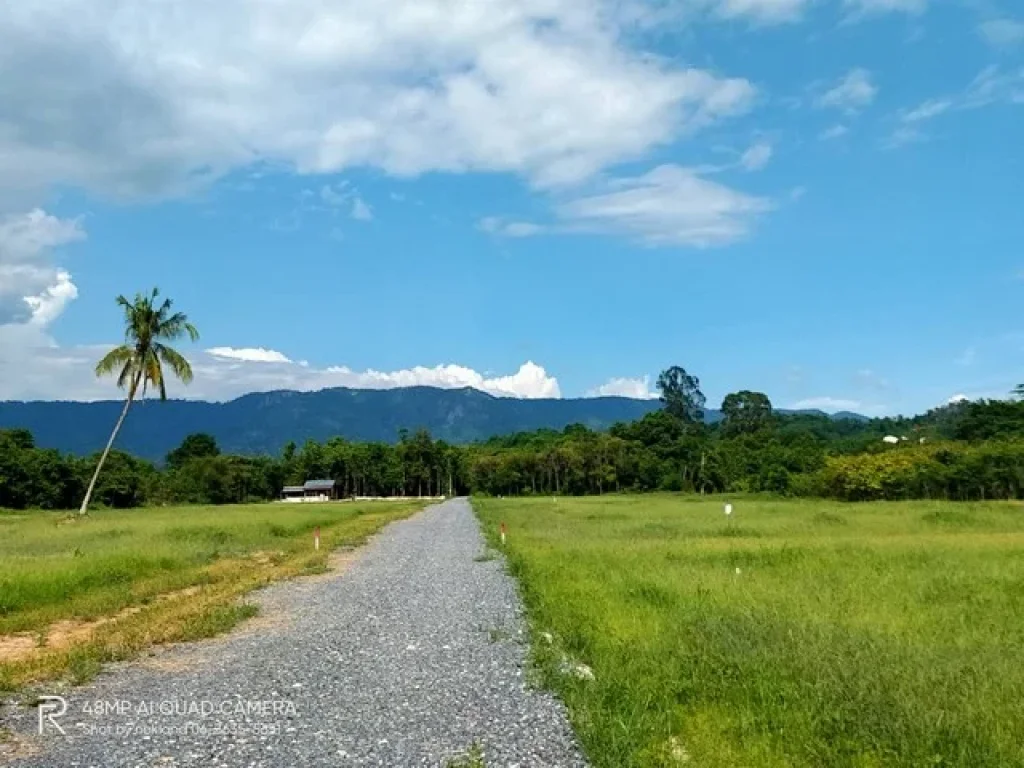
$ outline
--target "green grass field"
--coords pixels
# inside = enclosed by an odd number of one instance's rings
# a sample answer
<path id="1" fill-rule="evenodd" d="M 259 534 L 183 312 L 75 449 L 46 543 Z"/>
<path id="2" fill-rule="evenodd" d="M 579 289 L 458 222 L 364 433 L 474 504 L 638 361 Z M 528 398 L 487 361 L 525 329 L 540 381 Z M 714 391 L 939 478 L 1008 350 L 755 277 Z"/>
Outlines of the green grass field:
<path id="1" fill-rule="evenodd" d="M 965 504 L 922 502 L 846 505 L 828 502 L 738 499 L 730 522 L 723 513 L 723 500 L 660 495 L 573 499 L 473 500 L 494 545 L 499 521 L 507 523 L 509 565 L 520 583 L 533 626 L 535 655 L 545 683 L 561 693 L 594 766 L 750 766 L 962 766 L 970 768 L 1024 766 L 1024 506 L 1010 503 Z M 565 658 L 591 666 L 594 681 L 565 674 Z"/>
<path id="2" fill-rule="evenodd" d="M 209 636 L 229 628 L 254 611 L 238 599 L 249 591 L 277 579 L 323 571 L 332 548 L 359 544 L 384 525 L 422 507 L 418 502 L 373 502 L 353 504 L 307 505 L 262 504 L 219 507 L 185 507 L 95 511 L 80 520 L 59 512 L 0 513 L 0 689 L 14 689 L 25 683 L 67 675 L 76 680 L 87 679 L 105 661 L 129 657 L 151 644 Z M 313 551 L 313 527 L 321 526 L 321 550 Z M 35 636 L 37 649 L 28 654 L 25 648 L 27 636 Z"/>

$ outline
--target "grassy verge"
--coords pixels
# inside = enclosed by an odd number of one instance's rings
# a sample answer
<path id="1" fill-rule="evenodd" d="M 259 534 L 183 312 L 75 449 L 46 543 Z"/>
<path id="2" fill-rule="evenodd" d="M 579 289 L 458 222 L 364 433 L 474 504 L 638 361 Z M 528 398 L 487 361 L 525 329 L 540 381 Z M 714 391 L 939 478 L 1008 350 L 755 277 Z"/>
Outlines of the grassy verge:
<path id="1" fill-rule="evenodd" d="M 740 500 L 730 521 L 723 514 L 722 501 L 668 496 L 474 501 L 494 545 L 499 522 L 508 524 L 507 557 L 520 584 L 535 633 L 535 654 L 546 683 L 562 694 L 593 765 L 613 768 L 632 766 L 962 766 L 966 768 L 1024 766 L 1024 556 L 1024 508 L 1015 504 L 892 503 L 843 505 L 828 502 Z M 593 670 L 593 679 L 579 672 L 581 663 Z"/>
<path id="2" fill-rule="evenodd" d="M 244 505 L 225 507 L 188 507 L 94 512 L 85 519 L 70 519 L 63 513 L 0 514 L 0 690 L 13 690 L 31 682 L 66 677 L 78 683 L 91 677 L 104 662 L 127 658 L 154 644 L 202 638 L 221 633 L 256 611 L 238 600 L 252 590 L 275 580 L 324 571 L 332 548 L 357 545 L 391 521 L 407 516 L 423 505 L 417 502 L 371 502 L 341 505 Z M 315 526 L 321 526 L 321 549 L 314 552 L 311 535 Z"/>

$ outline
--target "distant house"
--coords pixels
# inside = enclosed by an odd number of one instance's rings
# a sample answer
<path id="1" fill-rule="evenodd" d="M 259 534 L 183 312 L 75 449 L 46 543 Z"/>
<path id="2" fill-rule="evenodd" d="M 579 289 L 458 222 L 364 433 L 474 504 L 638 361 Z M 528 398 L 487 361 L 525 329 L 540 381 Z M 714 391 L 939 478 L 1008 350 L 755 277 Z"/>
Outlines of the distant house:
<path id="1" fill-rule="evenodd" d="M 339 498 L 338 484 L 333 480 L 325 479 L 323 480 L 309 480 L 299 486 L 285 486 L 282 491 L 282 500 L 289 502 L 317 502 L 335 500 Z"/>

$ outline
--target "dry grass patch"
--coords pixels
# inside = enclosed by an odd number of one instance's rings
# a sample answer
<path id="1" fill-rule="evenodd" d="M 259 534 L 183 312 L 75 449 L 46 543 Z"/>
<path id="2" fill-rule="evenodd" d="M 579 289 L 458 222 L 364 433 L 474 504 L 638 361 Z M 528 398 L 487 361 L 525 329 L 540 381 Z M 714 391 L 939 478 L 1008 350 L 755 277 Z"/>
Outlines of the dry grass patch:
<path id="1" fill-rule="evenodd" d="M 130 658 L 149 646 L 215 636 L 256 613 L 256 608 L 241 601 L 248 592 L 278 580 L 323 573 L 353 560 L 351 549 L 391 521 L 408 516 L 423 506 L 419 503 L 371 503 L 290 507 L 274 504 L 94 512 L 89 518 L 69 523 L 62 515 L 43 513 L 0 516 L 0 557 L 6 564 L 0 579 L 0 689 L 13 690 L 33 682 L 63 677 L 80 683 L 95 674 L 103 663 Z M 312 530 L 321 528 L 321 550 L 312 550 Z"/>

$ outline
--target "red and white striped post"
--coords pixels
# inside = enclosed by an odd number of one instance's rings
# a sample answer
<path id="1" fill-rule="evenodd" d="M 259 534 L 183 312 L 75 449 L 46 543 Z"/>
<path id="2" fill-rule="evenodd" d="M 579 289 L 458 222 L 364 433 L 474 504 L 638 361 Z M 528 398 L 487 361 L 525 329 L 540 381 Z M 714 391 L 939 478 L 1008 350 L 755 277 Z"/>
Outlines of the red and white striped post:
<path id="1" fill-rule="evenodd" d="M 320 527 L 316 526 L 314 530 L 314 548 L 317 552 L 320 547 Z"/>

